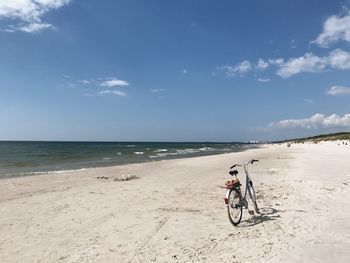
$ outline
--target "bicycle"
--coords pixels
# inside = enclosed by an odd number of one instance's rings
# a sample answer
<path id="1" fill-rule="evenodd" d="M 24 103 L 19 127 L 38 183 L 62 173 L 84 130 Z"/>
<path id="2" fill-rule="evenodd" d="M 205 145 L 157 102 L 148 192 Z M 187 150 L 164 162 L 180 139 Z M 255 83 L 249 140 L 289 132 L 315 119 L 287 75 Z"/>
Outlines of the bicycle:
<path id="1" fill-rule="evenodd" d="M 229 174 L 236 177 L 236 179 L 231 181 L 226 182 L 226 187 L 228 190 L 224 199 L 228 209 L 228 214 L 230 222 L 236 227 L 240 222 L 242 217 L 243 207 L 247 209 L 250 215 L 254 215 L 254 211 L 248 209 L 247 191 L 249 194 L 249 196 L 253 204 L 255 212 L 260 215 L 260 212 L 256 200 L 256 194 L 253 186 L 253 182 L 250 177 L 248 171 L 248 165 L 259 161 L 257 160 L 253 159 L 248 162 L 244 164 L 235 164 L 232 166 L 230 168 Z M 244 195 L 243 197 L 241 189 L 241 184 L 238 178 L 237 179 L 238 171 L 236 170 L 231 170 L 236 167 L 243 167 L 246 175 L 246 185 Z"/>

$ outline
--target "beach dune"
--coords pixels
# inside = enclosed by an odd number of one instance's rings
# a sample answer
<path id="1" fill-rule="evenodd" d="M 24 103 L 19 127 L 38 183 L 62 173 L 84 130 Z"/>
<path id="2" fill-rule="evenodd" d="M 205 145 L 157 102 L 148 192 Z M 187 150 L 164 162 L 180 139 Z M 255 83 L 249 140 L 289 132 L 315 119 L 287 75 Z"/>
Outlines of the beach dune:
<path id="1" fill-rule="evenodd" d="M 350 147 L 333 142 L 324 142 L 319 144 L 267 145 L 243 152 L 209 156 L 89 169 L 72 172 L 3 179 L 0 183 L 0 257 L 2 262 L 335 262 L 349 262 L 350 255 Z M 251 175 L 254 182 L 262 215 L 251 216 L 245 211 L 240 225 L 235 227 L 230 224 L 224 202 L 225 193 L 224 182 L 230 179 L 228 169 L 233 163 L 244 162 L 254 157 L 260 162 L 251 166 Z M 239 178 L 244 179 L 244 174 L 240 170 Z M 118 180 L 122 177 L 129 180 Z"/>

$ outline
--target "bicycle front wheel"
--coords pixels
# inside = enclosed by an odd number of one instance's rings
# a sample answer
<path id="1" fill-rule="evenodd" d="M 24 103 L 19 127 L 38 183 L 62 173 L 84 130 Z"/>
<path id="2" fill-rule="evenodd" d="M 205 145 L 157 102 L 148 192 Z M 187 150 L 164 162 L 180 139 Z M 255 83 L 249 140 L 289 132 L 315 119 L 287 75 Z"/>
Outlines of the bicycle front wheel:
<path id="1" fill-rule="evenodd" d="M 248 184 L 248 191 L 254 207 L 255 212 L 258 214 L 260 214 L 260 213 L 256 200 L 256 194 L 253 186 L 253 182 L 251 180 Z"/>
<path id="2" fill-rule="evenodd" d="M 235 226 L 239 224 L 241 220 L 242 216 L 242 205 L 240 192 L 237 189 L 233 188 L 232 188 L 229 193 L 228 200 L 228 214 L 230 222 Z"/>

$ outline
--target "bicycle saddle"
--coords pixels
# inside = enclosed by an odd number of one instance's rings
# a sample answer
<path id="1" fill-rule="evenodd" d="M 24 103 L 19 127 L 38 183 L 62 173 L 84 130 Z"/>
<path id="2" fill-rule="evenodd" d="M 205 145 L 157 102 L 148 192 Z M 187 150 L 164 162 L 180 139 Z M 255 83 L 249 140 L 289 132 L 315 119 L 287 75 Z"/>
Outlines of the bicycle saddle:
<path id="1" fill-rule="evenodd" d="M 230 172 L 229 170 L 229 174 L 232 176 L 235 175 L 235 177 L 238 173 L 238 171 L 236 170 L 231 170 Z"/>

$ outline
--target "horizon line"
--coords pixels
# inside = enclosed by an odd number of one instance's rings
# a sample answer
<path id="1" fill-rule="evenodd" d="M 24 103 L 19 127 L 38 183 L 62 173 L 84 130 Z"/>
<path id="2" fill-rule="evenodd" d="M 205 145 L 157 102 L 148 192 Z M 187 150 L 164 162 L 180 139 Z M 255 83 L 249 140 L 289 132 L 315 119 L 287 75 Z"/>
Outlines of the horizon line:
<path id="1" fill-rule="evenodd" d="M 83 142 L 90 143 L 217 143 L 221 144 L 234 143 L 248 144 L 254 142 L 260 142 L 258 143 L 265 142 L 272 142 L 270 141 L 255 140 L 245 141 L 129 141 L 123 140 L 119 141 L 105 140 L 107 141 L 99 140 L 49 140 L 0 140 L 0 142 L 61 142 L 66 143 L 64 142 L 71 143 Z"/>

